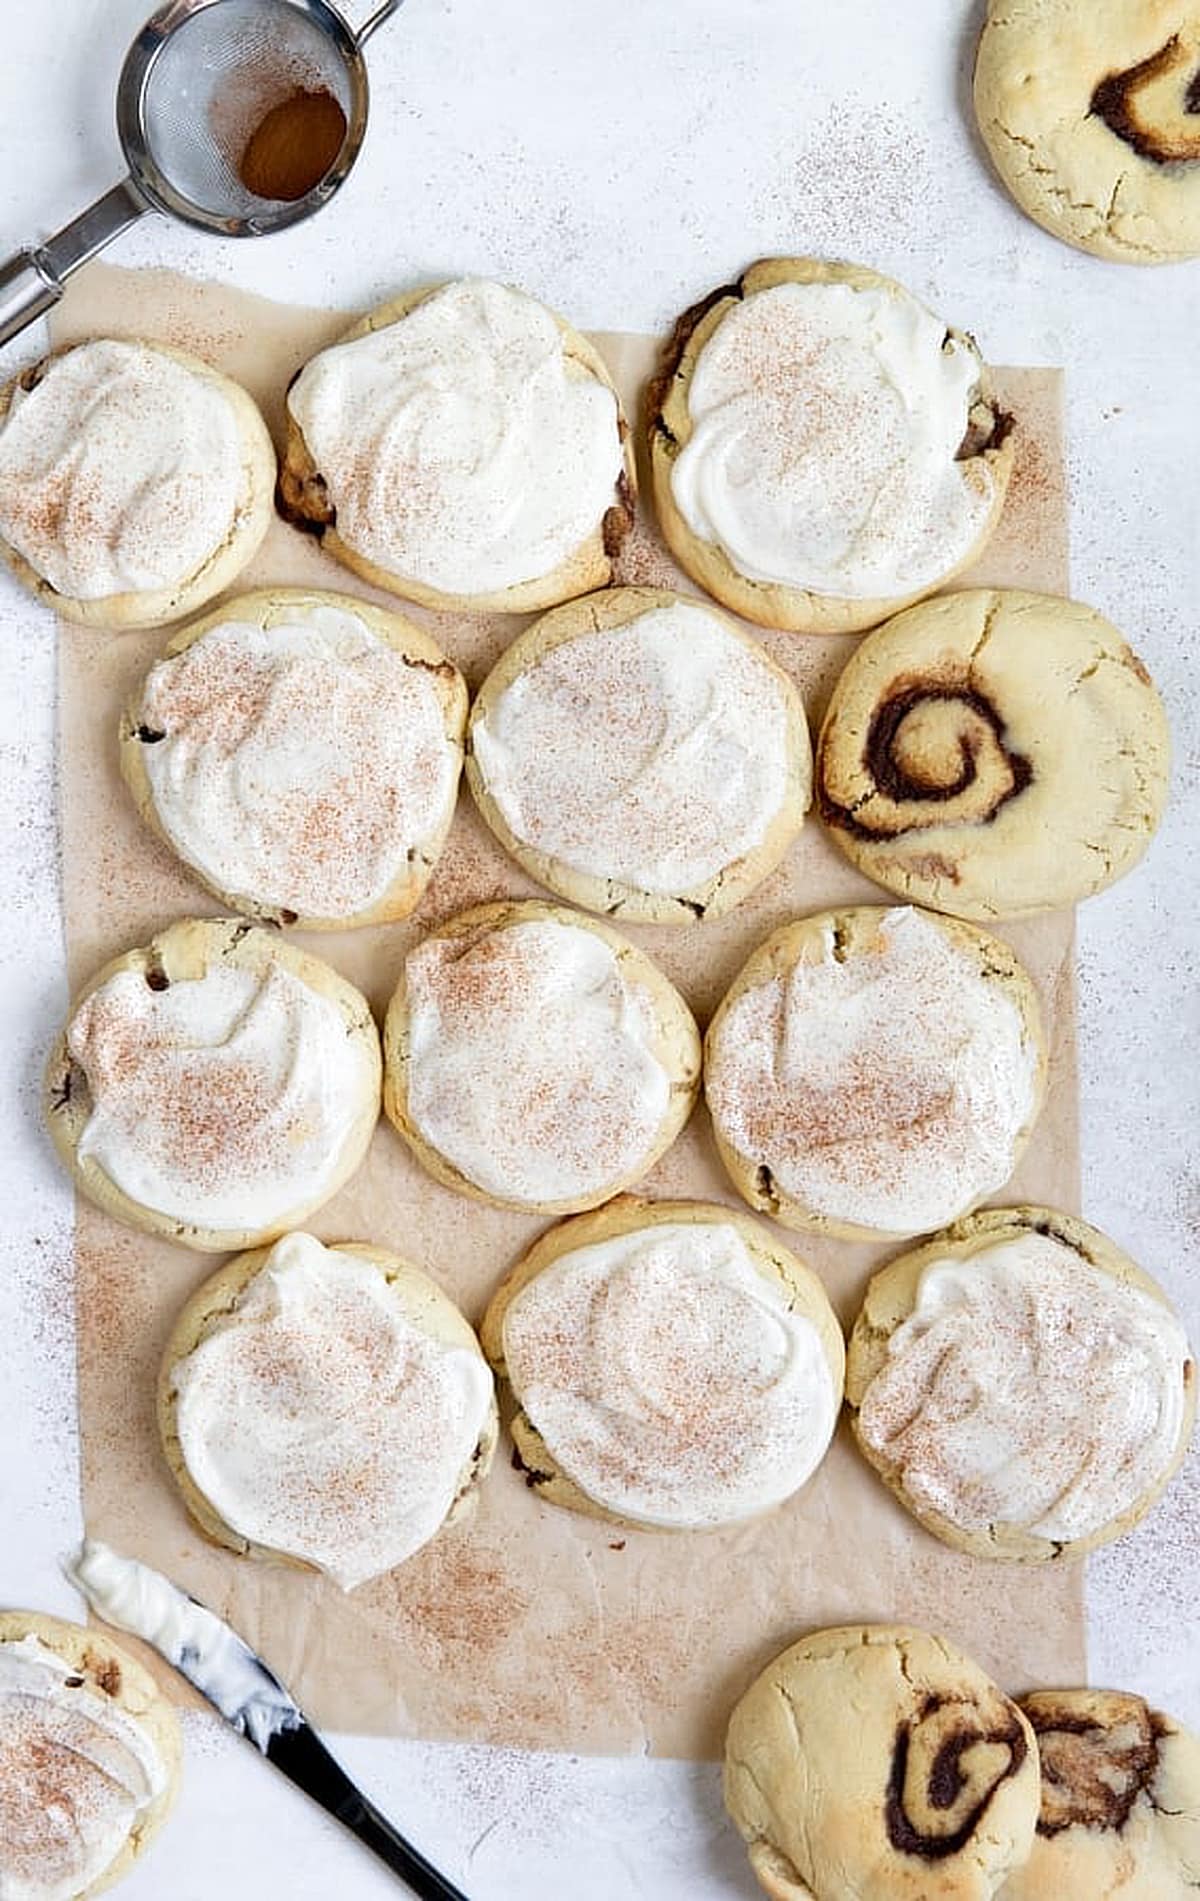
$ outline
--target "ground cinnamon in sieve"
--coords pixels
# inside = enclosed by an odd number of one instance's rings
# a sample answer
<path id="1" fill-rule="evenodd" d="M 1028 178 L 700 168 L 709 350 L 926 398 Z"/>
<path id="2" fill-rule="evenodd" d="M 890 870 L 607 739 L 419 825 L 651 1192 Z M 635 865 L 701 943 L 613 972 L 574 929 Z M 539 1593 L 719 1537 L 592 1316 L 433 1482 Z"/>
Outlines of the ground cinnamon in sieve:
<path id="1" fill-rule="evenodd" d="M 277 201 L 293 201 L 306 195 L 323 177 L 337 157 L 345 136 L 347 121 L 341 106 L 327 89 L 298 87 L 267 111 L 248 138 L 238 165 L 239 177 L 254 196 Z"/>

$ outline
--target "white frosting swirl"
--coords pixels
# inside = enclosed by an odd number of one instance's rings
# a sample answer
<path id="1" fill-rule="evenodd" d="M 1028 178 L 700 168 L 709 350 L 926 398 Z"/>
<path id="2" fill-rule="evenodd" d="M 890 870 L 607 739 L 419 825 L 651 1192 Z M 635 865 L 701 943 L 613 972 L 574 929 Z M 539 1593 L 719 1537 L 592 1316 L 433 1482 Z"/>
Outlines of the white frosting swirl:
<path id="1" fill-rule="evenodd" d="M 492 1405 L 493 1378 L 478 1348 L 436 1335 L 447 1325 L 434 1284 L 388 1279 L 380 1265 L 353 1253 L 331 1250 L 304 1233 L 281 1239 L 231 1311 L 207 1327 L 203 1339 L 172 1371 L 183 1460 L 194 1482 L 229 1526 L 247 1539 L 319 1566 L 347 1590 L 403 1562 L 436 1534 L 456 1499 Z"/>
<path id="2" fill-rule="evenodd" d="M 18 387 L 0 431 L 0 534 L 62 597 L 86 601 L 176 587 L 192 579 L 231 536 L 244 501 L 245 480 L 238 417 L 220 385 L 146 344 L 99 340 L 79 345 L 48 365 L 39 383 L 28 394 Z"/>
<path id="3" fill-rule="evenodd" d="M 890 1336 L 886 1363 L 865 1391 L 858 1420 L 863 1439 L 897 1469 L 906 1494 L 965 1530 L 1014 1527 L 1049 1540 L 1083 1540 L 1119 1519 L 1171 1467 L 1183 1426 L 1188 1341 L 1172 1311 L 1150 1294 L 1095 1267 L 1055 1237 L 1029 1233 L 961 1259 L 934 1260 L 922 1271 L 912 1314 Z"/>
<path id="4" fill-rule="evenodd" d="M 847 599 L 898 596 L 935 583 L 965 559 L 986 523 L 995 489 L 984 463 L 957 461 L 981 367 L 967 342 L 949 338 L 943 323 L 908 294 L 825 282 L 786 282 L 748 296 L 729 310 L 698 354 L 687 391 L 692 433 L 672 466 L 674 502 L 694 535 L 721 548 L 735 569 L 749 579 Z"/>
<path id="5" fill-rule="evenodd" d="M 610 390 L 585 368 L 567 363 L 563 335 L 551 313 L 531 297 L 494 283 L 471 279 L 446 285 L 395 322 L 322 352 L 306 365 L 289 393 L 288 403 L 336 509 L 339 538 L 389 573 L 453 594 L 484 594 L 552 573 L 595 533 L 613 499 L 622 464 L 616 401 Z"/>
<path id="6" fill-rule="evenodd" d="M 788 701 L 785 688 L 760 656 L 699 605 L 681 603 L 647 612 L 618 627 L 585 633 L 542 654 L 510 683 L 473 727 L 472 745 L 485 786 L 515 838 L 576 871 L 665 895 L 693 890 L 760 846 L 787 796 L 789 774 Z"/>
<path id="7" fill-rule="evenodd" d="M 297 602 L 273 609 L 264 625 L 232 620 L 213 627 L 181 653 L 152 667 L 142 693 L 138 718 L 153 740 L 140 748 L 158 819 L 177 851 L 221 892 L 312 918 L 351 917 L 378 902 L 417 856 L 432 854 L 449 820 L 456 793 L 460 751 L 447 734 L 444 708 L 428 663 L 410 663 L 350 610 Z"/>
<path id="8" fill-rule="evenodd" d="M 34 1635 L 0 1642 L 0 1901 L 70 1901 L 103 1877 L 126 1846 L 139 1820 L 166 1788 L 170 1773 L 147 1730 L 118 1705 L 81 1680 L 82 1674 Z"/>
<path id="9" fill-rule="evenodd" d="M 514 1296 L 503 1318 L 503 1346 L 507 1372 L 520 1404 L 561 1468 L 592 1500 L 624 1518 L 656 1526 L 700 1529 L 762 1512 L 791 1495 L 811 1476 L 829 1446 L 841 1400 L 815 1324 L 790 1308 L 782 1289 L 759 1271 L 741 1235 L 731 1224 L 663 1222 L 560 1255 Z"/>
<path id="10" fill-rule="evenodd" d="M 893 1234 L 918 1233 L 942 1226 L 1003 1185 L 1015 1166 L 1018 1141 L 1037 1108 L 1038 1053 L 1016 1006 L 1000 985 L 983 977 L 974 960 L 917 910 L 894 909 L 881 920 L 880 946 L 839 959 L 833 929 L 826 926 L 821 961 L 804 961 L 737 996 L 711 1039 L 705 1090 L 717 1127 L 737 1154 L 769 1168 L 779 1187 L 810 1211 L 827 1219 Z"/>
<path id="11" fill-rule="evenodd" d="M 86 997 L 68 1027 L 68 1050 L 85 1072 L 92 1107 L 77 1149 L 81 1159 L 90 1158 L 133 1201 L 182 1224 L 219 1231 L 262 1232 L 315 1201 L 335 1184 L 348 1144 L 378 1083 L 370 1046 L 362 1037 L 348 1035 L 346 1019 L 335 1003 L 274 962 L 262 973 L 214 962 L 201 977 L 173 980 L 166 989 L 151 989 L 140 970 L 122 969 Z"/>

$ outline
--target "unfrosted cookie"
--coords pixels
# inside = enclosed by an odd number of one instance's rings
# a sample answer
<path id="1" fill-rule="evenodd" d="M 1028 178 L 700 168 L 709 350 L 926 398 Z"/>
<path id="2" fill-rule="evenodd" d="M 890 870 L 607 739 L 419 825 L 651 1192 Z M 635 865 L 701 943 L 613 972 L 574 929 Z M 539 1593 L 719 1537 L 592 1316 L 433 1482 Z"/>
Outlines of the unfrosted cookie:
<path id="1" fill-rule="evenodd" d="M 664 923 L 689 923 L 730 910 L 775 868 L 799 830 L 811 796 L 811 750 L 803 706 L 791 681 L 752 639 L 703 602 L 662 590 L 627 588 L 606 591 L 558 608 L 516 639 L 490 673 L 473 705 L 468 740 L 467 780 L 489 828 L 532 877 L 572 901 L 609 916 Z"/>
<path id="2" fill-rule="evenodd" d="M 793 257 L 758 261 L 734 283 L 713 292 L 679 318 L 648 396 L 653 491 L 664 538 L 686 572 L 722 603 L 767 626 L 817 633 L 861 631 L 943 584 L 976 557 L 999 518 L 1013 459 L 1012 419 L 999 409 L 973 338 L 947 327 L 899 284 L 863 267 Z"/>
<path id="3" fill-rule="evenodd" d="M 1064 907 L 1111 884 L 1139 862 L 1160 820 L 1167 795 L 1169 740 L 1164 708 L 1146 669 L 1115 628 L 1091 608 L 1055 597 L 1012 590 L 969 590 L 927 602 L 898 616 L 862 642 L 835 686 L 817 747 L 817 808 L 843 852 L 868 876 L 904 898 L 965 918 L 1011 917 Z"/>
<path id="4" fill-rule="evenodd" d="M 0 551 L 23 583 L 64 618 L 103 628 L 163 624 L 195 611 L 231 584 L 258 549 L 271 520 L 276 470 L 274 447 L 258 409 L 245 390 L 198 359 L 160 344 L 95 339 L 49 355 L 0 390 Z"/>
<path id="5" fill-rule="evenodd" d="M 1053 234 L 1100 257 L 1150 265 L 1200 254 L 1200 11 L 1193 0 L 991 0 L 975 63 L 975 110 L 982 135 L 1002 179 L 1022 209 Z"/>
<path id="6" fill-rule="evenodd" d="M 749 1205 L 790 1225 L 855 1238 L 902 1237 L 944 1225 L 999 1189 L 1012 1173 L 1042 1104 L 1046 1066 L 1039 1005 L 1033 983 L 1008 945 L 974 927 L 914 909 L 860 907 L 804 918 L 773 933 L 748 960 L 719 1007 L 706 1036 L 704 1085 L 721 1159 Z"/>
<path id="7" fill-rule="evenodd" d="M 1106 1237 L 1077 1218 L 1043 1208 L 985 1209 L 887 1265 L 872 1281 L 850 1342 L 846 1395 L 860 1449 L 906 1506 L 935 1536 L 981 1557 L 1037 1561 L 1076 1556 L 1128 1531 L 1151 1508 L 1180 1464 L 1189 1443 L 1196 1407 L 1195 1365 L 1181 1325 L 1162 1290 Z"/>
<path id="8" fill-rule="evenodd" d="M 159 1426 L 168 1462 L 190 1512 L 209 1537 L 241 1554 L 321 1569 L 347 1590 L 402 1563 L 468 1507 L 495 1451 L 497 1420 L 492 1378 L 472 1330 L 457 1308 L 429 1277 L 396 1255 L 362 1242 L 326 1246 L 308 1234 L 296 1233 L 228 1262 L 192 1295 L 176 1322 L 163 1357 L 158 1400 Z"/>
<path id="9" fill-rule="evenodd" d="M 379 1114 L 381 1061 L 379 1039 L 365 998 L 330 966 L 242 920 L 183 920 L 103 967 L 78 995 L 46 1068 L 45 1109 L 55 1146 L 84 1194 L 119 1220 L 201 1250 L 220 1251 L 260 1244 L 298 1223 L 332 1196 L 361 1163 Z"/>
<path id="10" fill-rule="evenodd" d="M 902 1626 L 870 1625 L 817 1631 L 786 1650 L 757 1679 L 734 1710 L 726 1740 L 724 1799 L 747 1844 L 754 1873 L 775 1901 L 988 1901 L 1031 1852 L 1039 1802 L 1038 1758 L 1032 1730 L 1024 1714 L 968 1656 L 944 1639 Z"/>
<path id="11" fill-rule="evenodd" d="M 647 1202 L 626 1198 L 560 1225 L 542 1237 L 503 1282 L 487 1312 L 481 1333 L 486 1351 L 517 1407 L 511 1426 L 518 1461 L 539 1497 L 580 1512 L 654 1529 L 705 1529 L 758 1515 L 789 1497 L 809 1479 L 828 1449 L 840 1409 L 845 1362 L 841 1330 L 817 1276 L 759 1224 L 720 1205 L 684 1201 Z"/>
<path id="12" fill-rule="evenodd" d="M 701 1040 L 684 1000 L 648 957 L 605 923 L 553 905 L 529 900 L 479 905 L 440 926 L 409 953 L 385 1021 L 385 1111 L 423 1166 L 443 1184 L 497 1205 L 560 1214 L 598 1205 L 639 1179 L 669 1147 L 689 1117 L 699 1086 Z"/>
<path id="13" fill-rule="evenodd" d="M 283 513 L 366 580 L 429 607 L 534 612 L 608 583 L 614 555 L 632 522 L 635 476 L 627 426 L 607 369 L 595 348 L 553 312 L 524 293 L 485 280 L 467 279 L 415 290 L 374 311 L 300 370 L 288 390 L 288 446 L 279 482 Z"/>
<path id="14" fill-rule="evenodd" d="M 180 1780 L 182 1750 L 178 1719 L 145 1668 L 105 1635 L 40 1613 L 0 1610 L 0 1893 L 25 1901 L 59 1901 L 91 1895 L 119 1880 L 142 1855 L 174 1804 Z"/>
<path id="15" fill-rule="evenodd" d="M 276 922 L 323 930 L 405 918 L 419 902 L 450 827 L 456 799 L 467 705 L 463 678 L 430 637 L 414 624 L 349 596 L 295 589 L 273 589 L 237 597 L 175 636 L 123 711 L 120 730 L 121 768 L 143 818 L 227 906 Z"/>

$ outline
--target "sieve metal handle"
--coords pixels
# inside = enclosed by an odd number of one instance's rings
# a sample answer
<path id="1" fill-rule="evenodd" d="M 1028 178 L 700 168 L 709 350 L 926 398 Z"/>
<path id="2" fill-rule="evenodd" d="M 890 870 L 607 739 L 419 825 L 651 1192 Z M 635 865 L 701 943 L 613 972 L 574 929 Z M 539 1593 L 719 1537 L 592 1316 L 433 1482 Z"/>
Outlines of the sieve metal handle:
<path id="1" fill-rule="evenodd" d="M 404 0 L 383 0 L 383 4 L 379 5 L 360 28 L 351 31 L 356 47 L 360 50 L 375 31 L 389 18 L 397 12 Z"/>
<path id="2" fill-rule="evenodd" d="M 127 177 L 42 245 L 19 252 L 0 265 L 0 347 L 48 311 L 60 299 L 66 279 L 151 208 L 136 191 L 131 179 Z"/>

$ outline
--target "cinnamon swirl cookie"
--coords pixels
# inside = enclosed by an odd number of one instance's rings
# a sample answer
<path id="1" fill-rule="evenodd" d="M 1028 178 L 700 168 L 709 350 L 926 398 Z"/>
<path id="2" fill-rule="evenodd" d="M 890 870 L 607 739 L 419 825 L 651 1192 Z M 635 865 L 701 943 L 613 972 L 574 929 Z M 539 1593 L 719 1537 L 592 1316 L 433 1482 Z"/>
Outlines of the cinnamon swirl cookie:
<path id="1" fill-rule="evenodd" d="M 748 1846 L 752 1868 L 772 1901 L 934 1901 L 988 1901 L 1030 1854 L 1039 1809 L 1038 1753 L 1029 1720 L 972 1660 L 945 1640 L 907 1627 L 880 1625 L 821 1630 L 797 1642 L 768 1666 L 735 1708 L 726 1739 L 724 1799 Z"/>
<path id="2" fill-rule="evenodd" d="M 1100 257 L 1149 265 L 1200 254 L 1200 7 L 1192 0 L 1022 0 L 992 0 L 979 46 L 975 74 L 975 106 L 980 130 L 1001 178 L 1024 211 L 1052 234 Z"/>
<path id="3" fill-rule="evenodd" d="M 625 587 L 570 603 L 537 622 L 509 647 L 484 684 L 471 711 L 467 779 L 488 827 L 530 874 L 552 890 L 597 912 L 645 921 L 686 923 L 729 911 L 775 868 L 799 830 L 811 796 L 811 751 L 803 707 L 793 684 L 756 643 L 723 616 L 694 599 L 661 590 Z"/>
<path id="4" fill-rule="evenodd" d="M 121 771 L 145 820 L 227 906 L 283 924 L 328 930 L 407 917 L 419 902 L 451 825 L 457 791 L 468 697 L 462 676 L 422 629 L 361 600 L 329 593 L 279 588 L 238 597 L 176 635 L 137 690 L 121 718 Z"/>
<path id="5" fill-rule="evenodd" d="M 535 299 L 496 283 L 469 279 L 415 290 L 371 313 L 301 369 L 288 390 L 288 445 L 280 479 L 279 504 L 286 517 L 318 537 L 332 554 L 374 584 L 431 607 L 534 612 L 608 583 L 613 557 L 632 521 L 635 476 L 627 426 L 606 367 L 591 343 Z"/>
<path id="6" fill-rule="evenodd" d="M 258 549 L 270 522 L 277 461 L 270 436 L 255 404 L 243 389 L 198 359 L 163 345 L 95 339 L 49 355 L 0 390 L 0 549 L 21 582 L 64 618 L 100 627 L 163 624 L 195 611 L 231 584 Z"/>
<path id="7" fill-rule="evenodd" d="M 653 487 L 664 538 L 686 572 L 725 605 L 766 626 L 816 633 L 861 631 L 940 586 L 977 556 L 1000 515 L 1012 463 L 1011 418 L 999 411 L 974 339 L 945 325 L 897 283 L 859 266 L 777 257 L 754 264 L 736 282 L 713 292 L 679 318 L 647 400 Z"/>
<path id="8" fill-rule="evenodd" d="M 241 920 L 185 920 L 103 967 L 77 997 L 47 1066 L 45 1107 L 52 1137 L 81 1191 L 117 1219 L 201 1250 L 224 1251 L 270 1240 L 326 1202 L 360 1165 L 378 1117 L 381 1061 L 378 1036 L 365 998 L 328 965 Z"/>
<path id="9" fill-rule="evenodd" d="M 835 686 L 817 748 L 819 812 L 841 849 L 867 876 L 903 897 L 967 919 L 1020 916 L 1070 905 L 1116 881 L 1139 862 L 1161 817 L 1168 789 L 1169 738 L 1163 705 L 1143 664 L 1112 625 L 1087 606 L 1054 597 L 1017 591 L 971 590 L 927 602 L 896 617 L 861 644 Z"/>
<path id="10" fill-rule="evenodd" d="M 840 1410 L 844 1365 L 842 1333 L 817 1276 L 758 1224 L 718 1204 L 622 1200 L 560 1225 L 542 1237 L 500 1286 L 481 1328 L 485 1351 L 513 1397 L 515 1458 L 538 1497 L 579 1512 L 653 1529 L 696 1530 L 742 1520 L 780 1504 L 809 1480 L 828 1448 Z"/>
<path id="11" fill-rule="evenodd" d="M 1185 1455 L 1196 1411 L 1195 1366 L 1182 1327 L 1160 1287 L 1100 1233 L 1081 1220 L 1048 1209 L 985 1209 L 894 1261 L 872 1280 L 850 1342 L 846 1395 L 860 1449 L 915 1517 L 943 1541 L 982 1557 L 1036 1561 L 1076 1556 L 1130 1530 L 1157 1500 Z"/>
<path id="12" fill-rule="evenodd" d="M 638 1180 L 668 1148 L 687 1121 L 699 1087 L 701 1041 L 684 1000 L 652 962 L 609 926 L 544 902 L 482 904 L 448 921 L 410 952 L 385 1022 L 385 1111 L 420 1163 L 443 1184 L 496 1205 L 557 1214 L 596 1206 Z"/>

